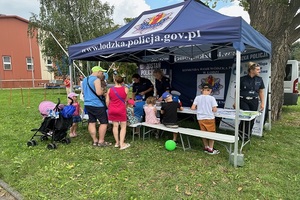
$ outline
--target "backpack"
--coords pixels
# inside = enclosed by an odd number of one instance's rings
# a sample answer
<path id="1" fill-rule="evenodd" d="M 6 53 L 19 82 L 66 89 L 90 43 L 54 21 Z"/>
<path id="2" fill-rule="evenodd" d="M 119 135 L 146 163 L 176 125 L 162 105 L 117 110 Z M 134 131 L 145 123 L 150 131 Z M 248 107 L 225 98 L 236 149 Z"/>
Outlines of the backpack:
<path id="1" fill-rule="evenodd" d="M 71 118 L 73 115 L 76 109 L 75 106 L 71 105 L 66 105 L 68 106 L 64 106 L 63 110 L 61 111 L 61 115 L 65 118 Z"/>

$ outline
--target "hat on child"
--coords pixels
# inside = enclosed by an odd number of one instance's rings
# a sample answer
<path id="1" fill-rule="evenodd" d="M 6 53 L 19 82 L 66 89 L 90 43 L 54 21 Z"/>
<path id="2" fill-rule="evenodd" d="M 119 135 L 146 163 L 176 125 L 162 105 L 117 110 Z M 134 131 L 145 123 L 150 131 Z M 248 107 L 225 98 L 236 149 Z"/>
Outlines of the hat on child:
<path id="1" fill-rule="evenodd" d="M 99 66 L 95 66 L 92 68 L 92 72 L 97 72 L 102 71 L 100 72 L 104 72 L 108 71 Z"/>
<path id="2" fill-rule="evenodd" d="M 77 97 L 79 95 L 73 92 L 70 93 L 68 95 L 69 98 L 73 98 L 75 95 Z"/>
<path id="3" fill-rule="evenodd" d="M 163 101 L 164 100 L 172 95 L 168 92 L 164 92 L 161 97 L 162 97 Z"/>
<path id="4" fill-rule="evenodd" d="M 133 99 L 129 99 L 128 98 L 127 103 L 134 106 L 135 105 L 135 101 Z"/>

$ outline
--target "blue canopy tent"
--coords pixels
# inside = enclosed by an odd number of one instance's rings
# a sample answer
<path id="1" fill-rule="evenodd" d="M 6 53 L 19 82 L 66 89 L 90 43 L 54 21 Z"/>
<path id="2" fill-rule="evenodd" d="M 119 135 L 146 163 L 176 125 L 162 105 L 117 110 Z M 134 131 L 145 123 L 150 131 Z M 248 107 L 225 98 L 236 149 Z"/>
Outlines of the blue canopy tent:
<path id="1" fill-rule="evenodd" d="M 113 32 L 98 38 L 70 46 L 69 51 L 70 60 L 110 61 L 115 62 L 124 62 L 147 63 L 153 58 L 170 62 L 174 62 L 174 56 L 183 56 L 191 58 L 191 60 L 201 54 L 215 50 L 226 51 L 234 51 L 236 59 L 236 94 L 239 98 L 240 85 L 239 84 L 240 74 L 241 52 L 262 51 L 271 55 L 271 45 L 270 41 L 252 27 L 240 17 L 231 17 L 223 15 L 207 7 L 203 3 L 193 0 L 187 0 L 187 1 L 170 6 L 144 12 L 134 20 Z M 235 134 L 234 165 L 237 166 L 237 162 L 239 110 L 236 108 Z M 236 106 L 239 108 L 239 99 L 236 97 Z"/>

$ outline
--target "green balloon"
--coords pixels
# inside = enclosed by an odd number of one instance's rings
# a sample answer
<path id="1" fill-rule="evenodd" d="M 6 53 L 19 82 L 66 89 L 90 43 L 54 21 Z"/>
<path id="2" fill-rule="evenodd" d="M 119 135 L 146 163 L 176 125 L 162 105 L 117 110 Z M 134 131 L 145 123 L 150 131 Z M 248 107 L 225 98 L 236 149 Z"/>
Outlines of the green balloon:
<path id="1" fill-rule="evenodd" d="M 170 151 L 174 150 L 176 147 L 176 143 L 172 140 L 167 140 L 165 143 L 165 148 Z"/>

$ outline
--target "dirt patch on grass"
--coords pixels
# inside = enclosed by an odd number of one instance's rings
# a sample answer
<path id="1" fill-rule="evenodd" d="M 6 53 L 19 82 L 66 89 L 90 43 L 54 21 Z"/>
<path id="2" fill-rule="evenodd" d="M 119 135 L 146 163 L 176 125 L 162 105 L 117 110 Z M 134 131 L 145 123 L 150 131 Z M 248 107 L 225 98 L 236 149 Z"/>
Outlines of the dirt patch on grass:
<path id="1" fill-rule="evenodd" d="M 300 120 L 299 113 L 297 112 L 289 112 L 284 118 L 283 116 L 284 120 L 282 120 L 281 119 L 280 124 L 288 126 L 293 126 L 291 127 L 296 126 L 296 127 L 298 126 L 299 128 L 300 124 Z"/>

